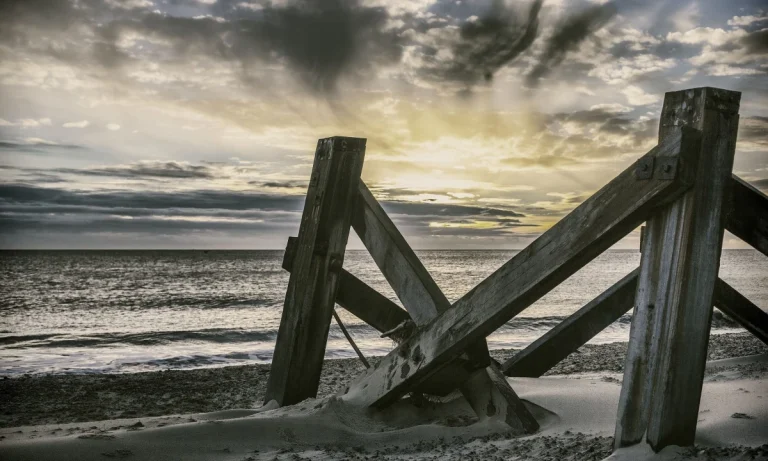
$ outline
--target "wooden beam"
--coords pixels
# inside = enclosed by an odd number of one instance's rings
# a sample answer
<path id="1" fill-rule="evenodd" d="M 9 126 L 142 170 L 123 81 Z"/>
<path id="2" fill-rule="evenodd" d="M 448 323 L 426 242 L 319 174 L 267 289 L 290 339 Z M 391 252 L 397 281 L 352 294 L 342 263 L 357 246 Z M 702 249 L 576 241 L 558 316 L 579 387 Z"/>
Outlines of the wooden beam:
<path id="1" fill-rule="evenodd" d="M 729 185 L 726 225 L 726 229 L 768 257 L 768 197 L 748 183 L 735 175 L 733 175 Z"/>
<path id="2" fill-rule="evenodd" d="M 452 307 L 449 302 L 400 232 L 364 183 L 360 181 L 358 203 L 358 208 L 353 216 L 352 225 L 359 237 L 411 316 L 417 326 L 423 326 Z M 480 418 L 500 418 L 509 424 L 512 429 L 527 433 L 535 432 L 539 426 L 535 419 L 519 399 L 506 380 L 497 378 L 498 370 L 493 368 L 484 336 L 466 350 L 462 365 L 454 362 L 436 372 L 436 376 L 413 389 L 422 389 L 431 382 L 450 383 L 452 388 L 461 383 L 460 390 Z"/>
<path id="3" fill-rule="evenodd" d="M 634 303 L 639 269 L 636 269 L 554 328 L 506 361 L 501 368 L 505 375 L 516 377 L 540 377 L 569 355 L 585 344 L 601 331 L 609 326 L 632 308 Z M 768 345 L 768 314 L 759 308 L 720 278 L 715 288 L 714 305 L 736 321 L 762 341 Z"/>
<path id="4" fill-rule="evenodd" d="M 718 273 L 725 219 L 725 192 L 730 183 L 736 139 L 740 93 L 711 88 L 698 88 L 689 90 L 667 93 L 660 120 L 660 142 L 677 135 L 682 126 L 693 127 L 702 133 L 701 148 L 697 159 L 696 184 L 690 191 L 649 219 L 646 232 L 615 434 L 615 446 L 620 447 L 640 442 L 644 433 L 649 444 L 657 451 L 669 445 L 689 446 L 694 440 L 705 365 L 714 291 Z"/>
<path id="5" fill-rule="evenodd" d="M 621 317 L 633 307 L 639 269 L 636 269 L 630 273 L 572 315 L 505 362 L 501 368 L 506 376 L 526 377 L 539 377 Z"/>
<path id="6" fill-rule="evenodd" d="M 336 294 L 339 273 L 341 269 L 349 232 L 351 217 L 363 163 L 366 139 L 333 137 L 318 141 L 313 167 L 300 226 L 294 266 L 289 281 L 264 402 L 275 400 L 280 405 L 289 405 L 316 396 Z"/>
<path id="7" fill-rule="evenodd" d="M 600 190 L 458 301 L 454 306 L 422 328 L 383 359 L 368 374 L 352 385 L 346 399 L 361 405 L 384 406 L 394 401 L 464 351 L 466 347 L 491 333 L 586 264 L 652 215 L 656 207 L 680 196 L 691 186 L 692 154 L 698 152 L 699 136 L 694 130 L 685 130 L 682 135 L 675 136 L 656 147 Z M 642 167 L 657 159 L 651 179 L 639 179 Z M 666 164 L 677 165 L 673 172 L 662 172 Z"/>
<path id="8" fill-rule="evenodd" d="M 336 295 L 336 303 L 377 330 L 382 333 L 393 329 L 410 318 L 409 314 L 399 306 L 342 268 L 339 273 L 338 284 Z M 297 239 L 296 237 L 289 237 L 284 256 L 282 266 L 288 273 L 292 271 Z M 400 337 L 392 338 L 397 341 Z"/>
<path id="9" fill-rule="evenodd" d="M 476 371 L 460 388 L 461 392 L 480 419 L 494 418 L 506 422 L 510 427 L 513 433 L 520 434 L 531 434 L 536 432 L 540 426 L 536 420 L 510 385 L 497 364 L 493 363 L 486 368 Z"/>
<path id="10" fill-rule="evenodd" d="M 750 301 L 727 283 L 719 278 L 715 290 L 714 305 L 719 309 L 742 325 L 746 329 L 767 345 L 768 345 L 768 314 Z"/>
<path id="11" fill-rule="evenodd" d="M 384 333 L 394 329 L 406 321 L 411 321 L 409 314 L 399 306 L 344 269 L 342 268 L 339 274 L 336 303 L 380 332 Z M 466 357 L 461 357 L 442 369 L 428 380 L 418 386 L 414 391 L 437 396 L 444 396 L 453 391 L 471 376 L 472 371 L 477 366 Z M 288 273 L 292 271 L 295 256 L 297 237 L 289 237 L 283 259 L 282 266 Z M 400 343 L 409 336 L 413 328 L 407 328 L 389 337 L 396 343 Z"/>
<path id="12" fill-rule="evenodd" d="M 357 207 L 352 218 L 352 226 L 386 279 L 414 321 L 418 325 L 423 325 L 452 306 L 381 206 L 364 183 L 359 181 Z"/>

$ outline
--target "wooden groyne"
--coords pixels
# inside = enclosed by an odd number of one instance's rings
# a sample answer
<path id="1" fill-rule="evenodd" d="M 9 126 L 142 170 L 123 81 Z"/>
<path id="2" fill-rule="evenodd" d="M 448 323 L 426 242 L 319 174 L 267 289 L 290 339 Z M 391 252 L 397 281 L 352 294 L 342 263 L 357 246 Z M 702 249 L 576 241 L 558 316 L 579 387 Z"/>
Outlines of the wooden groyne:
<path id="1" fill-rule="evenodd" d="M 661 114 L 658 145 L 638 160 L 455 303 L 451 305 L 392 221 L 360 178 L 365 150 L 365 139 L 338 137 L 319 140 L 298 237 L 289 239 L 283 267 L 291 273 L 265 401 L 288 405 L 315 396 L 335 302 L 382 333 L 391 332 L 398 346 L 348 387 L 347 397 L 358 404 L 377 408 L 386 407 L 410 392 L 443 395 L 459 389 L 480 418 L 500 418 L 517 434 L 534 433 L 539 426 L 503 376 L 539 377 L 628 311 L 633 310 L 629 344 L 615 430 L 616 448 L 647 441 L 656 451 L 668 445 L 691 445 L 694 441 L 713 306 L 718 307 L 768 344 L 768 315 L 717 277 L 725 228 L 768 257 L 768 197 L 732 174 L 740 97 L 738 92 L 706 87 L 667 93 Z M 501 366 L 490 359 L 485 338 L 643 223 L 641 266 Z M 342 268 L 349 231 L 353 228 L 402 303 L 404 310 Z"/>

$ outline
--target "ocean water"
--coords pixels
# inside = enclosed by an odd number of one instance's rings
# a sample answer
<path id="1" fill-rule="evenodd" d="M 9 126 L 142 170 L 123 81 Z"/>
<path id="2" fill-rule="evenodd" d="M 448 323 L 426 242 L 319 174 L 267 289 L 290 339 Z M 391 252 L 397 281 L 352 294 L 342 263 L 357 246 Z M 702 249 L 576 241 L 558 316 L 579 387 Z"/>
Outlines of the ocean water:
<path id="1" fill-rule="evenodd" d="M 4 251 L 0 253 L 0 375 L 11 376 L 27 373 L 118 373 L 270 362 L 289 275 L 281 269 L 282 251 Z M 490 348 L 524 347 L 639 265 L 638 251 L 607 251 L 488 338 Z M 455 301 L 514 255 L 515 251 L 444 251 L 416 252 L 450 301 Z M 719 275 L 764 310 L 768 308 L 768 258 L 753 250 L 724 250 Z M 343 267 L 400 304 L 366 251 L 347 251 Z M 365 355 L 386 354 L 395 345 L 340 307 L 338 311 Z M 325 355 L 332 358 L 356 356 L 337 327 L 333 322 Z M 597 343 L 627 340 L 630 320 L 626 315 L 592 340 Z M 737 325 L 717 315 L 712 329 L 716 333 L 741 330 Z"/>

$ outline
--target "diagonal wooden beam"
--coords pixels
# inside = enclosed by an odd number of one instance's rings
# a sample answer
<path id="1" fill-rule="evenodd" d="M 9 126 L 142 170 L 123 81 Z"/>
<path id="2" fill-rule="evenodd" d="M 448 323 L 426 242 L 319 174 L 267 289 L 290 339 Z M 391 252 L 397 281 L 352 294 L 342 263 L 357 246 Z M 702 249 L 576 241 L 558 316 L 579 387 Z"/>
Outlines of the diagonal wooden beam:
<path id="1" fill-rule="evenodd" d="M 384 333 L 393 330 L 407 321 L 411 321 L 410 315 L 402 308 L 350 273 L 342 268 L 339 273 L 338 285 L 336 296 L 336 303 L 380 332 Z M 455 360 L 419 386 L 415 391 L 436 396 L 444 396 L 455 390 L 471 376 L 471 370 L 477 366 L 464 357 Z M 289 272 L 293 270 L 297 241 L 297 237 L 289 237 L 282 263 L 282 268 Z M 393 341 L 400 343 L 412 333 L 412 326 L 390 336 Z"/>
<path id="2" fill-rule="evenodd" d="M 265 403 L 274 400 L 280 405 L 289 405 L 316 396 L 337 289 L 338 273 L 342 266 L 344 253 L 349 233 L 350 219 L 364 158 L 366 140 L 361 138 L 334 137 L 318 140 L 312 172 L 299 229 L 297 257 L 289 280 L 265 396 Z"/>
<path id="3" fill-rule="evenodd" d="M 361 179 L 359 187 L 358 208 L 353 216 L 352 225 L 359 237 L 413 319 L 417 326 L 423 326 L 452 307 L 449 302 L 397 228 Z M 456 367 L 454 362 L 436 372 L 442 377 L 458 378 L 464 383 L 459 389 L 481 419 L 489 417 L 500 418 L 522 433 L 533 433 L 539 426 L 534 417 L 520 401 L 506 379 L 497 379 L 501 374 L 492 364 L 484 336 L 466 350 L 466 361 L 463 367 Z"/>
<path id="4" fill-rule="evenodd" d="M 728 198 L 726 208 L 726 229 L 768 257 L 768 197 L 748 183 L 735 175 L 732 175 L 727 194 Z"/>
<path id="5" fill-rule="evenodd" d="M 692 186 L 691 170 L 699 144 L 699 134 L 694 130 L 685 130 L 682 134 L 666 140 L 622 173 L 458 301 L 455 305 L 425 326 L 394 350 L 352 386 L 346 397 L 350 402 L 368 406 L 384 406 L 394 401 L 464 351 L 466 347 L 494 331 L 642 223 L 661 205 L 677 198 Z M 652 175 L 649 179 L 641 179 L 648 169 Z"/>
<path id="6" fill-rule="evenodd" d="M 393 329 L 410 318 L 409 314 L 399 306 L 342 268 L 339 272 L 338 286 L 336 294 L 336 303 L 382 333 Z M 291 273 L 293 267 L 296 249 L 297 237 L 289 237 L 283 259 L 282 268 Z"/>
<path id="7" fill-rule="evenodd" d="M 526 377 L 539 377 L 586 343 L 601 331 L 617 320 L 632 308 L 636 289 L 638 268 L 630 273 L 524 349 L 506 361 L 501 367 L 506 376 Z"/>
<path id="8" fill-rule="evenodd" d="M 351 223 L 353 228 L 417 326 L 424 324 L 452 306 L 394 224 L 362 180 L 358 185 L 357 204 Z"/>
<path id="9" fill-rule="evenodd" d="M 767 345 L 768 345 L 768 314 L 750 301 L 727 283 L 719 278 L 715 288 L 714 305 L 719 309 L 742 325 L 746 329 Z"/>
<path id="10" fill-rule="evenodd" d="M 569 355 L 592 339 L 595 335 L 609 326 L 633 307 L 639 269 L 636 269 L 541 337 L 513 356 L 503 364 L 502 369 L 507 376 L 524 377 L 540 377 Z M 768 344 L 768 314 L 759 308 L 721 279 L 719 279 L 715 287 L 714 305 L 740 324 L 764 343 Z"/>

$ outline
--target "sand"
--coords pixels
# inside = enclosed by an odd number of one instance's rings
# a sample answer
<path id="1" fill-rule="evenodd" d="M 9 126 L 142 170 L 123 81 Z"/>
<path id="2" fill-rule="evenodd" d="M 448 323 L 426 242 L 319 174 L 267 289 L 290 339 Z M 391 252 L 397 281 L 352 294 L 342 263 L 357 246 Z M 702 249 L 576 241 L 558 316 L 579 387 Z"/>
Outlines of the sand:
<path id="1" fill-rule="evenodd" d="M 518 438 L 509 435 L 504 424 L 476 420 L 467 403 L 457 395 L 435 402 L 412 402 L 407 398 L 382 413 L 370 414 L 332 395 L 360 366 L 355 360 L 327 361 L 320 397 L 289 407 L 257 412 L 267 374 L 261 366 L 110 376 L 53 376 L 20 378 L 0 381 L 2 393 L 5 427 L 0 430 L 0 459 L 196 459 L 235 460 L 443 459 L 598 460 L 610 456 L 625 344 L 619 344 L 586 346 L 560 364 L 550 375 L 539 379 L 513 378 L 510 382 L 543 427 L 536 435 Z M 611 459 L 768 459 L 768 348 L 747 334 L 713 336 L 708 367 L 703 394 L 695 448 L 671 447 L 656 455 L 643 445 L 618 451 Z M 493 354 L 499 359 L 512 352 L 500 350 Z"/>

